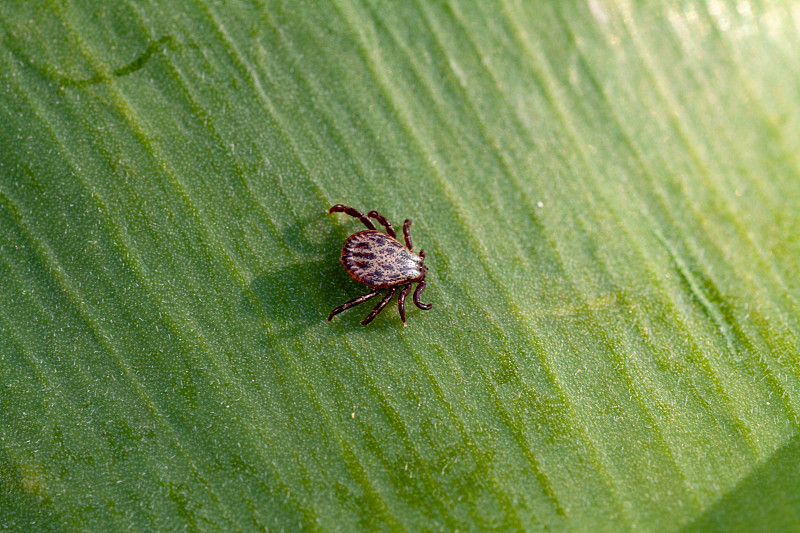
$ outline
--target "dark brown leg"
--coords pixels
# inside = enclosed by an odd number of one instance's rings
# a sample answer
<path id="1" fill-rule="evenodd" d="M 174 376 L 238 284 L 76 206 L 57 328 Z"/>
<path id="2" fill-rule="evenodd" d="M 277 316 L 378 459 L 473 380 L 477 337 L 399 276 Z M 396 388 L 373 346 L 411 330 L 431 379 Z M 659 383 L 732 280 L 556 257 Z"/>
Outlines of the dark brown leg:
<path id="1" fill-rule="evenodd" d="M 391 237 L 396 238 L 396 233 L 393 227 L 390 222 L 376 211 L 372 210 L 366 216 L 374 218 L 381 224 L 386 228 L 386 231 Z"/>
<path id="2" fill-rule="evenodd" d="M 366 325 L 370 323 L 383 309 L 389 302 L 393 296 L 397 289 L 397 287 L 392 287 L 381 301 L 372 311 L 361 323 L 361 325 Z"/>
<path id="3" fill-rule="evenodd" d="M 334 309 L 330 314 L 327 320 L 330 322 L 334 316 L 338 314 L 343 311 L 360 304 L 372 298 L 380 293 L 381 289 L 377 289 L 371 292 L 354 299 Z"/>
<path id="4" fill-rule="evenodd" d="M 413 250 L 410 236 L 409 229 L 412 223 L 409 219 L 405 219 L 403 226 L 403 232 L 407 248 L 411 251 Z"/>
<path id="5" fill-rule="evenodd" d="M 430 310 L 432 307 L 432 303 L 428 304 L 421 303 L 419 299 L 421 293 L 424 289 L 426 285 L 426 281 L 422 280 L 418 285 L 414 293 L 413 298 L 415 305 L 419 308 L 423 310 Z"/>
<path id="6" fill-rule="evenodd" d="M 371 230 L 375 230 L 376 228 L 372 222 L 372 221 L 359 211 L 351 207 L 340 204 L 336 204 L 329 209 L 329 213 L 343 212 L 349 215 L 359 219 L 367 228 Z"/>
<path id="7" fill-rule="evenodd" d="M 398 300 L 398 307 L 400 316 L 403 322 L 404 326 L 406 325 L 405 314 L 405 300 L 407 295 L 412 287 L 412 285 L 410 284 L 405 285 L 400 293 Z"/>

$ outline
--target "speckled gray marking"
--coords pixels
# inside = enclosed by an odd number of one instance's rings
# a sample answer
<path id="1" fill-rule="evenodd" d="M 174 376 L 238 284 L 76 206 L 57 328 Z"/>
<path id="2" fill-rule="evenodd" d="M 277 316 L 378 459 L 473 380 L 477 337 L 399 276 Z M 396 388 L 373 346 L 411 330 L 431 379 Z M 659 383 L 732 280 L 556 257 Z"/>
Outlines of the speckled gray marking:
<path id="1" fill-rule="evenodd" d="M 376 230 L 368 230 L 356 233 L 350 236 L 345 242 L 342 250 L 341 261 L 347 272 L 354 280 L 373 288 L 385 288 L 418 280 L 423 274 L 422 258 L 405 248 L 399 241 Z"/>

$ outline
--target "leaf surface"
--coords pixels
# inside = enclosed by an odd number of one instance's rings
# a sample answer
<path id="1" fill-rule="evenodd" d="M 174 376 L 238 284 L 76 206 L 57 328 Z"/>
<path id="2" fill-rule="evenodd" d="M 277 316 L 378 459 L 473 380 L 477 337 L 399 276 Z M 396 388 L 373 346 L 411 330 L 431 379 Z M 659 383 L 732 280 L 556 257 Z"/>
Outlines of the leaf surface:
<path id="1" fill-rule="evenodd" d="M 708 530 L 750 529 L 765 524 L 797 530 L 797 443 L 800 403 L 800 278 L 800 130 L 797 7 L 791 2 L 517 2 L 147 3 L 7 3 L 0 5 L 0 407 L 0 526 L 11 529 L 68 530 Z M 325 212 L 336 202 L 383 213 L 398 229 L 410 217 L 415 248 L 427 251 L 429 313 L 410 307 L 406 329 L 392 304 L 368 327 L 360 327 L 370 303 L 325 321 L 330 309 L 367 291 L 348 277 L 337 260 L 344 238 L 362 228 L 356 218 Z"/>

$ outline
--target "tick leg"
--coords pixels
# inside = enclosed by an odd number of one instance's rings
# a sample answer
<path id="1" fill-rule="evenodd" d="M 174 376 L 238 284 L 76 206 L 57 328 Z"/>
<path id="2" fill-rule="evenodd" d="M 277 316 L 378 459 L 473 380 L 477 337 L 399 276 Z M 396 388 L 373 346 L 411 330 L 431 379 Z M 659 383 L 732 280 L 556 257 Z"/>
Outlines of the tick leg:
<path id="1" fill-rule="evenodd" d="M 359 211 L 351 207 L 340 204 L 336 204 L 329 209 L 329 213 L 343 212 L 349 215 L 359 219 L 367 228 L 371 230 L 375 230 L 376 228 L 372 222 L 372 221 Z"/>
<path id="2" fill-rule="evenodd" d="M 403 226 L 403 232 L 407 248 L 411 251 L 413 250 L 412 246 L 411 237 L 410 239 L 409 229 L 412 223 L 410 219 L 405 219 Z"/>
<path id="3" fill-rule="evenodd" d="M 412 287 L 412 284 L 406 284 L 403 288 L 399 295 L 398 302 L 398 307 L 400 316 L 403 322 L 404 326 L 406 325 L 405 314 L 405 300 L 407 295 Z"/>
<path id="4" fill-rule="evenodd" d="M 374 297 L 379 294 L 381 289 L 377 289 L 371 292 L 354 299 L 334 309 L 330 314 L 327 320 L 330 322 L 334 316 L 338 314 L 343 311 L 360 304 Z"/>
<path id="5" fill-rule="evenodd" d="M 370 323 L 383 309 L 389 302 L 393 296 L 397 289 L 397 287 L 392 287 L 381 301 L 361 323 L 361 325 L 366 325 Z"/>
<path id="6" fill-rule="evenodd" d="M 386 228 L 386 231 L 391 237 L 396 238 L 396 233 L 393 227 L 390 222 L 376 211 L 372 210 L 366 216 L 374 218 L 381 224 Z"/>
<path id="7" fill-rule="evenodd" d="M 426 304 L 420 302 L 419 298 L 421 293 L 424 289 L 426 285 L 426 281 L 422 280 L 418 285 L 414 293 L 413 298 L 415 305 L 419 308 L 423 310 L 429 310 L 433 307 L 432 303 Z"/>

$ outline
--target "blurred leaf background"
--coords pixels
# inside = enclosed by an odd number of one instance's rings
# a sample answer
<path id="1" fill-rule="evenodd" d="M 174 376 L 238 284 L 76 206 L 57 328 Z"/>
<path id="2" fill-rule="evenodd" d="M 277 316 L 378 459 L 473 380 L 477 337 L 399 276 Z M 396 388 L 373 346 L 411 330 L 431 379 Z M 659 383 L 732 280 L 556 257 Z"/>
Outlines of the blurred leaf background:
<path id="1" fill-rule="evenodd" d="M 706 530 L 800 529 L 798 411 L 800 407 L 800 277 L 800 2 L 768 0 L 353 2 L 3 2 L 0 15 L 0 528 L 15 530 L 340 530 Z M 358 325 L 370 303 L 325 322 L 330 309 L 364 292 L 337 263 L 341 243 L 359 222 L 325 210 L 338 202 L 381 212 L 397 225 L 411 217 L 413 243 L 427 251 L 430 312 L 411 311 L 404 329 L 393 304 L 368 327 Z"/>

